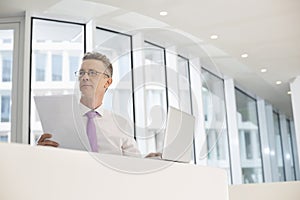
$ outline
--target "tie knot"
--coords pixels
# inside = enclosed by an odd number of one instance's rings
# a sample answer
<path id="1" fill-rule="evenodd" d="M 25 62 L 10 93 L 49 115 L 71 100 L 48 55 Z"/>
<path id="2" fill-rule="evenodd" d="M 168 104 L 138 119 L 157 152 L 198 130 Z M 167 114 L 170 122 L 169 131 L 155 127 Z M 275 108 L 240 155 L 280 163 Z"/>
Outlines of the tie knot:
<path id="1" fill-rule="evenodd" d="M 98 113 L 94 111 L 90 111 L 86 113 L 86 115 L 89 119 L 93 119 L 97 114 Z"/>

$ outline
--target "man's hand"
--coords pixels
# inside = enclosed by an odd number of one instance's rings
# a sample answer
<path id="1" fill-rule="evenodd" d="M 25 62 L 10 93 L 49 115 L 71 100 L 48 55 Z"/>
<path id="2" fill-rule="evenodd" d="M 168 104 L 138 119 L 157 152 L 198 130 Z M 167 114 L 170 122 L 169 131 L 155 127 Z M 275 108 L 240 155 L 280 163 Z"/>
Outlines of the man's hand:
<path id="1" fill-rule="evenodd" d="M 37 145 L 46 146 L 58 147 L 59 145 L 60 144 L 54 141 L 48 139 L 52 137 L 52 135 L 48 133 L 43 133 L 45 134 L 42 134 L 37 143 Z"/>
<path id="2" fill-rule="evenodd" d="M 162 153 L 158 152 L 154 152 L 156 153 L 150 153 L 144 158 L 150 158 L 157 157 L 162 158 Z"/>

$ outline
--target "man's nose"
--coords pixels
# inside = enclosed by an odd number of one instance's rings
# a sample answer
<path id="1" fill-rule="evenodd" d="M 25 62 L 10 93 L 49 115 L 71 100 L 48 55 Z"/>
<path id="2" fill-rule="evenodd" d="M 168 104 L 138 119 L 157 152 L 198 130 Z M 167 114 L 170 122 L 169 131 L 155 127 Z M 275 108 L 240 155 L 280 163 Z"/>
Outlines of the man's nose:
<path id="1" fill-rule="evenodd" d="M 85 81 L 89 80 L 89 78 L 88 73 L 84 73 L 84 74 L 81 78 L 81 80 Z"/>

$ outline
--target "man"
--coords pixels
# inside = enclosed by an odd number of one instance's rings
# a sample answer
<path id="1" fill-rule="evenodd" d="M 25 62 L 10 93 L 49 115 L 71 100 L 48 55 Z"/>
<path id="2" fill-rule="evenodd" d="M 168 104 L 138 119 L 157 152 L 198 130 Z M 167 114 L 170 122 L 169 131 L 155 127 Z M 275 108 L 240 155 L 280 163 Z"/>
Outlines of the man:
<path id="1" fill-rule="evenodd" d="M 88 52 L 83 56 L 81 67 L 79 71 L 75 73 L 79 81 L 79 87 L 81 94 L 79 108 L 80 115 L 82 116 L 83 124 L 85 124 L 87 133 L 91 148 L 91 151 L 104 153 L 134 156 L 140 157 L 140 153 L 137 147 L 135 140 L 124 131 L 127 124 L 127 121 L 118 116 L 114 115 L 110 112 L 103 109 L 103 104 L 102 102 L 107 89 L 112 83 L 112 78 L 113 70 L 112 65 L 106 56 L 96 52 Z M 38 145 L 58 147 L 60 145 L 56 142 L 49 139 L 53 136 L 48 133 L 44 133 L 38 140 Z M 156 156 L 157 155 L 152 153 L 147 156 L 148 157 Z"/>

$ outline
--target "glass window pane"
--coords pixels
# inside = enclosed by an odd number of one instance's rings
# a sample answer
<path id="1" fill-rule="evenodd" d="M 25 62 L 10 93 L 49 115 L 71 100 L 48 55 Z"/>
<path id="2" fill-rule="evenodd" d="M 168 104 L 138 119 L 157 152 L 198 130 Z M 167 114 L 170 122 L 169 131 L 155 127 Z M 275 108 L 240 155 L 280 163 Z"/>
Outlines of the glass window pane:
<path id="1" fill-rule="evenodd" d="M 2 81 L 5 82 L 9 82 L 11 81 L 12 71 L 12 53 L 14 52 L 10 51 L 1 51 L 2 63 Z"/>
<path id="2" fill-rule="evenodd" d="M 208 154 L 207 159 L 208 165 L 225 169 L 227 171 L 228 175 L 229 182 L 231 182 L 230 158 L 229 153 L 229 148 L 226 118 L 225 98 L 224 89 L 224 81 L 210 73 L 202 68 L 201 74 L 202 84 L 202 95 L 205 124 L 206 137 L 207 141 L 207 152 Z"/>
<path id="3" fill-rule="evenodd" d="M 144 48 L 142 51 L 144 55 L 144 66 L 142 66 L 137 70 L 142 77 L 143 75 L 143 84 L 134 87 L 138 88 L 135 92 L 135 103 L 137 131 L 137 141 L 140 148 L 141 152 L 145 155 L 151 152 L 162 152 L 163 146 L 167 108 L 166 89 L 165 56 L 165 52 L 163 48 L 159 47 L 148 42 L 144 42 Z"/>
<path id="4" fill-rule="evenodd" d="M 34 66 L 36 66 L 36 81 L 45 81 L 46 67 L 47 59 L 47 55 L 44 53 L 37 50 L 36 52 L 35 50 L 34 58 L 35 56 L 35 61 Z"/>
<path id="5" fill-rule="evenodd" d="M 0 81 L 0 111 L 1 109 L 0 118 L 0 142 L 10 142 L 11 122 L 11 99 L 12 79 L 13 58 L 14 50 L 14 29 L 1 29 L 1 23 L 0 25 Z"/>
<path id="6" fill-rule="evenodd" d="M 74 77 L 75 72 L 79 69 L 81 59 L 77 56 L 69 56 L 69 80 L 71 81 L 75 81 L 76 79 L 75 75 Z"/>
<path id="7" fill-rule="evenodd" d="M 110 60 L 112 64 L 113 68 L 113 80 L 112 84 L 107 91 L 104 97 L 103 103 L 105 108 L 114 112 L 114 113 L 131 120 L 132 129 L 130 134 L 134 137 L 133 120 L 133 106 L 132 95 L 131 60 L 131 37 L 120 33 L 117 33 L 99 28 L 97 28 L 95 36 L 96 46 L 95 50 L 107 56 Z"/>
<path id="8" fill-rule="evenodd" d="M 10 122 L 10 120 L 11 100 L 10 96 L 1 96 L 1 122 Z"/>
<path id="9" fill-rule="evenodd" d="M 42 130 L 40 122 L 33 98 L 34 96 L 45 95 L 72 94 L 74 92 L 75 82 L 76 78 L 70 78 L 71 70 L 73 75 L 78 68 L 78 65 L 84 53 L 84 26 L 82 25 L 62 22 L 38 19 L 33 19 L 32 28 L 33 32 L 32 39 L 32 65 L 31 94 L 31 143 L 33 145 L 42 132 Z M 75 59 L 79 62 L 74 62 Z"/>
<path id="10" fill-rule="evenodd" d="M 62 55 L 60 54 L 52 54 L 52 81 L 62 81 Z"/>
<path id="11" fill-rule="evenodd" d="M 279 177 L 279 181 L 284 181 L 285 179 L 284 166 L 283 159 L 282 142 L 281 135 L 279 118 L 279 114 L 274 112 L 273 113 L 274 130 L 275 132 L 275 153 L 277 162 L 278 170 L 277 172 Z"/>
<path id="12" fill-rule="evenodd" d="M 257 105 L 256 100 L 250 97 L 239 90 L 236 89 L 235 91 L 237 107 L 237 115 L 239 135 L 240 152 L 241 162 L 242 169 L 243 183 L 259 183 L 263 182 L 263 178 L 262 165 L 260 140 L 258 123 L 257 114 Z"/>

